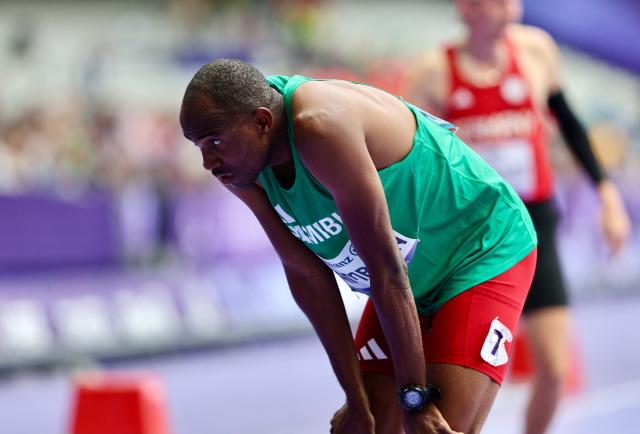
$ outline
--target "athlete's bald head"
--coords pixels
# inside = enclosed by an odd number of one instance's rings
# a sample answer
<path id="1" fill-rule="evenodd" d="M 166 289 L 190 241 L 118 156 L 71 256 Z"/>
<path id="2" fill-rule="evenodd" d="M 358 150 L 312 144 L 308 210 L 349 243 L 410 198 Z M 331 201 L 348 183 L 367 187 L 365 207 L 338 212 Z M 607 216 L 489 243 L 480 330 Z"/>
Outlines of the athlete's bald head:
<path id="1" fill-rule="evenodd" d="M 272 108 L 277 95 L 276 91 L 269 87 L 263 74 L 257 69 L 248 63 L 234 59 L 217 59 L 206 64 L 197 72 L 187 86 L 183 99 L 180 116 L 180 121 L 184 134 L 189 138 L 196 138 L 205 132 L 200 129 L 218 126 L 222 127 L 237 115 L 253 113 L 259 107 Z M 207 125 L 202 125 L 202 117 L 208 118 Z"/>

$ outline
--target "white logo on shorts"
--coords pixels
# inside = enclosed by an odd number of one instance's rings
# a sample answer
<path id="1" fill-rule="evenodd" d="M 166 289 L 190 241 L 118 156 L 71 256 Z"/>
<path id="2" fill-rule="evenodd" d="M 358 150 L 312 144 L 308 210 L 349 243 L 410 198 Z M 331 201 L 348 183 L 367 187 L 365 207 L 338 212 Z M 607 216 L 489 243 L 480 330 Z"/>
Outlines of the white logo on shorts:
<path id="1" fill-rule="evenodd" d="M 366 345 L 361 348 L 359 352 L 359 358 L 366 360 L 370 360 L 374 359 L 383 360 L 387 359 L 387 357 L 383 350 L 380 348 L 376 341 L 373 338 L 368 341 Z M 370 353 L 369 348 L 371 351 Z"/>
<path id="2" fill-rule="evenodd" d="M 510 330 L 496 318 L 492 322 L 489 331 L 482 348 L 481 352 L 481 356 L 485 361 L 494 366 L 499 366 L 507 363 L 509 358 L 505 346 L 505 342 L 511 342 L 513 338 Z"/>

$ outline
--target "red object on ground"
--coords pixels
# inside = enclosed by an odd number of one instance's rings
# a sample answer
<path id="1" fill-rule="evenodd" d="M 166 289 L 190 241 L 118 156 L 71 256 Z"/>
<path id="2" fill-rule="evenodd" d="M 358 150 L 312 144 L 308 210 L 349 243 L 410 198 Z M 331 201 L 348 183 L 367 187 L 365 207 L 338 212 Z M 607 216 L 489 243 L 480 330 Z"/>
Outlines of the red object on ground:
<path id="1" fill-rule="evenodd" d="M 528 340 L 524 334 L 520 332 L 517 332 L 512 344 L 508 373 L 508 378 L 510 382 L 520 382 L 528 380 L 532 376 L 534 368 L 531 351 Z"/>
<path id="2" fill-rule="evenodd" d="M 74 378 L 73 383 L 75 391 L 73 413 L 71 417 L 71 424 L 69 432 L 73 434 L 170 434 L 164 391 L 160 381 L 154 374 L 135 372 L 94 372 L 82 374 Z"/>
<path id="3" fill-rule="evenodd" d="M 511 382 L 516 383 L 530 380 L 533 374 L 534 368 L 534 363 L 529 342 L 525 334 L 521 332 L 517 332 L 513 341 L 507 378 Z M 564 386 L 565 393 L 572 394 L 579 392 L 582 388 L 584 379 L 583 374 L 583 368 L 578 343 L 576 338 L 572 337 L 570 341 L 569 365 L 567 375 Z"/>

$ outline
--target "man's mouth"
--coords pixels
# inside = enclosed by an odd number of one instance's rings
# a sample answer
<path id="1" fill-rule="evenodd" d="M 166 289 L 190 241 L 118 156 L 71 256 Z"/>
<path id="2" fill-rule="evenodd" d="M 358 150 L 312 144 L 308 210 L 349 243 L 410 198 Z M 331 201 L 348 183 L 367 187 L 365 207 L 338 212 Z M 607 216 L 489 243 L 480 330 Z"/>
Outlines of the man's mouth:
<path id="1" fill-rule="evenodd" d="M 223 174 L 214 175 L 224 184 L 230 184 L 233 179 L 233 174 L 229 173 L 221 173 Z"/>
<path id="2" fill-rule="evenodd" d="M 227 170 L 224 170 L 224 168 L 215 168 L 209 171 L 214 175 L 214 176 L 220 178 L 218 177 L 229 175 L 231 174 L 231 171 Z"/>

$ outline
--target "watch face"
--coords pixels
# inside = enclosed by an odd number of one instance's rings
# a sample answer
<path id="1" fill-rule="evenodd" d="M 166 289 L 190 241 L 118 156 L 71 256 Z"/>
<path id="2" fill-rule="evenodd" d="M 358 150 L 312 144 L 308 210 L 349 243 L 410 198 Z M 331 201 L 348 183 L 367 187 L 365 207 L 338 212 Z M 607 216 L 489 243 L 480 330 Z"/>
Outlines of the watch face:
<path id="1" fill-rule="evenodd" d="M 422 394 L 418 391 L 414 390 L 410 390 L 405 393 L 404 398 L 406 404 L 412 407 L 417 407 L 421 406 L 423 402 L 423 398 Z"/>

